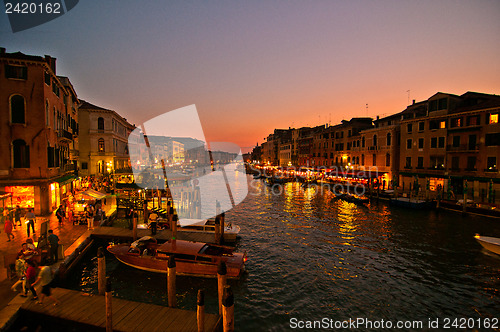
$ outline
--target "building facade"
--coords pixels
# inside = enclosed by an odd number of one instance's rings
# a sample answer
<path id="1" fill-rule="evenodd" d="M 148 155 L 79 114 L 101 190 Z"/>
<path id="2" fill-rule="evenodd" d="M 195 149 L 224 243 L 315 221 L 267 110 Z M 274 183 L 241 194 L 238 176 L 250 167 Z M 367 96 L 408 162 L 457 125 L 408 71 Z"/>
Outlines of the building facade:
<path id="1" fill-rule="evenodd" d="M 0 52 L 0 125 L 0 191 L 12 192 L 14 205 L 19 205 L 26 208 L 33 207 L 36 214 L 47 214 L 57 207 L 73 186 L 77 176 L 79 119 L 77 95 L 68 77 L 56 76 L 56 59 L 47 55 L 43 57 L 24 54 L 20 52 L 8 54 L 3 47 Z"/>
<path id="2" fill-rule="evenodd" d="M 79 144 L 80 149 L 79 158 L 81 175 L 105 175 L 131 167 L 128 146 L 128 136 L 135 127 L 114 111 L 100 107 L 84 101 L 79 106 L 80 131 Z"/>

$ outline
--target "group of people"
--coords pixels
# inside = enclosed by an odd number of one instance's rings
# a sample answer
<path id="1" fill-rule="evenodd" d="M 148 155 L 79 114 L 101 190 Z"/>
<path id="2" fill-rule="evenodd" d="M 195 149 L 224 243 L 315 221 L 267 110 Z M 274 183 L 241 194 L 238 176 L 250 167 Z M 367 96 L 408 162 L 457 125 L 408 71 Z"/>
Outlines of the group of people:
<path id="1" fill-rule="evenodd" d="M 27 233 L 28 239 L 30 236 L 30 228 L 32 232 L 35 235 L 34 224 L 35 226 L 36 217 L 33 211 L 33 208 L 28 208 L 28 213 L 18 205 L 13 211 L 9 211 L 8 209 L 4 209 L 3 212 L 4 232 L 6 233 L 8 238 L 7 242 L 9 242 L 16 237 L 11 233 L 18 227 L 22 227 L 21 219 L 24 218 L 27 229 Z"/>
<path id="2" fill-rule="evenodd" d="M 19 279 L 12 287 L 12 291 L 17 291 L 17 286 L 22 285 L 22 292 L 21 297 L 27 297 L 29 292 L 31 292 L 33 300 L 38 300 L 38 303 L 43 304 L 45 297 L 50 298 L 56 306 L 60 303 L 58 299 L 53 296 L 51 290 L 55 284 L 52 271 L 50 266 L 38 266 L 38 259 L 39 253 L 34 245 L 32 240 L 28 238 L 27 242 L 23 243 L 21 249 L 18 253 L 15 266 L 17 275 Z M 59 242 L 57 237 L 50 229 L 49 234 L 49 242 Z M 41 285 L 41 295 L 39 299 L 35 286 L 39 284 Z"/>

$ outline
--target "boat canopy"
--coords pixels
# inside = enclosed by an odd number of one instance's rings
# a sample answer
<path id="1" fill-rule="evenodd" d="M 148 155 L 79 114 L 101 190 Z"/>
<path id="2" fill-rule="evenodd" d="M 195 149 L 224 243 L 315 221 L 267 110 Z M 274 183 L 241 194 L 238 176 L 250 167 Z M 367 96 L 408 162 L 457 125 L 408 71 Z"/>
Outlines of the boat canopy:
<path id="1" fill-rule="evenodd" d="M 150 236 L 144 236 L 139 239 L 135 241 L 131 244 L 131 248 L 132 247 L 136 248 L 137 247 L 145 244 L 149 242 L 154 243 L 158 242 L 156 240 L 156 239 Z"/>
<path id="2" fill-rule="evenodd" d="M 208 221 L 209 220 L 203 219 L 179 219 L 178 223 L 181 227 L 196 226 L 204 226 Z"/>

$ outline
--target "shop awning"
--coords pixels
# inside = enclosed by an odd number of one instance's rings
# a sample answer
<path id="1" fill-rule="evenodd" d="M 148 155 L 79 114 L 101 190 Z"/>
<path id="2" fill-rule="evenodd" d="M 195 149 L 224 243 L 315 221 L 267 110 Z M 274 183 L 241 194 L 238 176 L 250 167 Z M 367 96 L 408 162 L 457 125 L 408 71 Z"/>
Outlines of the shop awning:
<path id="1" fill-rule="evenodd" d="M 73 175 L 66 175 L 59 178 L 54 180 L 54 181 L 60 183 L 58 184 L 62 185 L 66 184 L 72 181 L 77 177 Z"/>
<path id="2" fill-rule="evenodd" d="M 10 197 L 12 197 L 12 193 L 10 192 L 0 191 L 0 200 L 2 200 L 6 199 Z"/>
<path id="3" fill-rule="evenodd" d="M 90 198 L 97 199 L 103 199 L 107 195 L 92 189 L 89 189 L 85 191 L 81 193 L 81 194 Z"/>

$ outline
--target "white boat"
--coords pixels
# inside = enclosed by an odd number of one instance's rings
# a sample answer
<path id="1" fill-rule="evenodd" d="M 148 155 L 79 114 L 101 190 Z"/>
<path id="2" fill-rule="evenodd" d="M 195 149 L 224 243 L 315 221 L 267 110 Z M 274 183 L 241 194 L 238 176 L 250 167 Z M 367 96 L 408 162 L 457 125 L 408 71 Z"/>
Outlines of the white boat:
<path id="1" fill-rule="evenodd" d="M 209 219 L 180 219 L 178 222 L 178 226 L 180 226 L 177 231 L 203 232 L 206 233 L 215 233 L 215 218 Z M 225 222 L 224 229 L 224 241 L 229 242 L 235 242 L 240 231 L 240 227 L 231 223 Z"/>
<path id="2" fill-rule="evenodd" d="M 500 255 L 500 238 L 490 237 L 481 236 L 477 233 L 474 237 L 484 248 L 497 254 Z"/>

